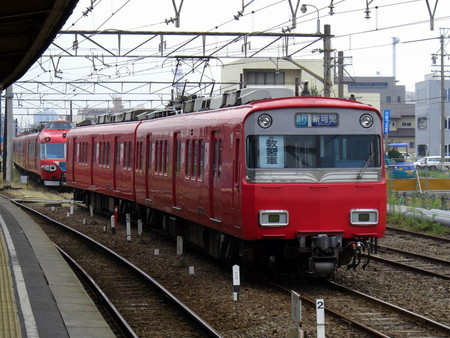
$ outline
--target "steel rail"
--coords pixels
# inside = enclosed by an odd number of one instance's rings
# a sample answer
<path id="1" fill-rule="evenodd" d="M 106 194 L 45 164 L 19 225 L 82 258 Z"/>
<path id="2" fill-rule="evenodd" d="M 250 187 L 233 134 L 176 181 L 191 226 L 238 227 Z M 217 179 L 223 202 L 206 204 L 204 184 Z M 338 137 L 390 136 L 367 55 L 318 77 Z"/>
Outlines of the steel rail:
<path id="1" fill-rule="evenodd" d="M 114 258 L 134 271 L 149 283 L 161 293 L 173 304 L 185 314 L 189 318 L 194 321 L 201 330 L 209 337 L 222 337 L 222 335 L 213 328 L 205 321 L 185 304 L 152 277 L 126 259 L 102 244 L 94 240 L 82 233 L 64 224 L 53 219 L 42 213 L 35 210 L 30 207 L 20 203 L 18 199 L 11 199 L 5 196 L 7 198 L 11 200 L 11 202 L 22 208 L 24 208 L 45 219 L 65 229 L 65 230 L 82 238 Z"/>
<path id="2" fill-rule="evenodd" d="M 426 261 L 443 265 L 450 266 L 450 261 L 445 260 L 438 258 L 423 255 L 415 253 L 408 251 L 398 249 L 381 245 L 378 245 L 378 249 L 379 251 L 390 252 L 402 255 L 409 256 Z"/>
<path id="3" fill-rule="evenodd" d="M 136 333 L 117 309 L 100 287 L 88 273 L 66 252 L 64 250 L 54 243 L 54 245 L 69 264 L 72 268 L 76 270 L 79 274 L 83 276 L 84 280 L 89 284 L 90 288 L 94 291 L 97 296 L 101 298 L 108 311 L 116 321 L 117 324 L 125 335 L 128 337 L 138 338 L 139 337 Z"/>
<path id="4" fill-rule="evenodd" d="M 445 275 L 437 273 L 427 270 L 409 265 L 398 262 L 384 258 L 379 257 L 374 255 L 372 255 L 369 259 L 373 260 L 389 265 L 393 265 L 397 267 L 416 272 L 421 274 L 428 275 L 434 277 L 450 280 L 450 276 Z"/>
<path id="5" fill-rule="evenodd" d="M 361 330 L 372 335 L 374 337 L 378 337 L 389 338 L 391 337 L 362 323 L 351 318 L 346 315 L 332 309 L 331 309 L 325 305 L 325 312 L 339 319 L 349 323 Z M 304 301 L 312 306 L 316 306 L 316 301 L 310 298 L 300 294 L 301 301 Z M 290 294 L 292 290 L 278 284 L 270 283 L 275 287 L 284 291 Z"/>
<path id="6" fill-rule="evenodd" d="M 412 319 L 427 326 L 428 327 L 450 336 L 450 327 L 426 317 L 392 304 L 363 293 L 352 289 L 331 281 L 327 282 L 333 287 L 341 291 L 352 294 L 357 295 L 357 296 L 381 305 L 385 308 Z"/>

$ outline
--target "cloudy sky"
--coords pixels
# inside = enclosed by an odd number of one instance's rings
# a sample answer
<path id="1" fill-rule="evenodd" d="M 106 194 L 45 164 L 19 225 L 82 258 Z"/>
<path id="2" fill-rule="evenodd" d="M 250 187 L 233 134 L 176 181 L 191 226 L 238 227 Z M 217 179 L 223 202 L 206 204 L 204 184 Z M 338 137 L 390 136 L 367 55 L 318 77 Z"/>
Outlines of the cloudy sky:
<path id="1" fill-rule="evenodd" d="M 450 0 L 428 0 L 428 8 L 426 0 L 310 0 L 304 1 L 288 0 L 154 0 L 80 0 L 76 9 L 65 25 L 62 31 L 85 30 L 113 30 L 197 32 L 272 32 L 279 33 L 292 26 L 294 17 L 296 26 L 291 32 L 306 34 L 317 33 L 317 21 L 322 32 L 324 25 L 331 25 L 332 49 L 343 52 L 346 57 L 346 72 L 351 76 L 392 76 L 394 69 L 394 37 L 396 42 L 396 74 L 398 82 L 413 92 L 415 83 L 423 80 L 425 75 L 439 69 L 432 65 L 432 54 L 440 54 L 440 36 L 444 35 L 445 53 L 450 52 Z M 103 59 L 100 54 L 109 54 L 78 36 L 79 52 L 91 53 L 93 58 L 57 58 L 65 50 L 73 53 L 74 35 L 59 35 L 44 55 L 52 55 L 53 59 L 41 58 L 21 80 L 42 81 L 45 85 L 35 85 L 34 91 L 38 91 L 43 99 L 49 85 L 56 81 L 111 80 L 142 81 L 146 80 L 173 81 L 174 60 L 121 60 Z M 320 41 L 305 48 L 293 57 L 297 59 L 323 58 L 316 50 L 324 47 Z M 98 90 L 80 84 L 73 88 L 66 84 L 57 86 L 57 91 L 77 93 L 78 97 Z M 232 61 L 227 59 L 210 65 L 208 79 L 220 80 L 220 63 Z M 99 40 L 107 50 L 117 48 L 117 37 L 107 40 Z M 130 48 L 138 43 L 130 38 L 122 37 L 121 49 Z M 141 48 L 143 53 L 154 53 L 158 45 L 153 41 Z M 308 45 L 314 39 L 295 39 L 290 42 L 300 47 Z M 282 47 L 272 45 L 274 56 L 281 53 Z M 16 93 L 31 91 L 31 89 L 15 88 Z M 179 28 L 174 24 L 177 11 L 179 15 Z M 91 106 L 102 106 L 99 102 L 84 104 Z M 185 37 L 176 42 L 181 44 L 190 38 Z M 75 107 L 81 107 L 84 103 L 74 101 Z M 305 14 L 301 10 L 301 6 L 307 4 Z M 447 56 L 444 61 L 450 65 L 450 61 Z M 145 88 L 149 93 L 155 88 Z M 61 101 L 70 99 L 68 94 Z M 175 42 L 167 38 L 167 44 Z M 39 103 L 33 103 L 38 109 Z"/>

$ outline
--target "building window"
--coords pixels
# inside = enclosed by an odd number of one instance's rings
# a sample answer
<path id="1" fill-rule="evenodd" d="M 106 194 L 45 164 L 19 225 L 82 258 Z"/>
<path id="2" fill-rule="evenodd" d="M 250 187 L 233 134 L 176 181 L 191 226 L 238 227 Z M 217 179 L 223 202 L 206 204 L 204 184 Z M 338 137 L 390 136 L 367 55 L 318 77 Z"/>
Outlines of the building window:
<path id="1" fill-rule="evenodd" d="M 418 145 L 417 149 L 418 153 L 418 156 L 421 157 L 427 156 L 427 145 L 425 145 L 421 144 L 423 145 Z"/>
<path id="2" fill-rule="evenodd" d="M 400 103 L 401 103 L 401 97 L 399 96 L 397 96 L 397 102 Z"/>
<path id="3" fill-rule="evenodd" d="M 248 72 L 246 73 L 247 77 L 247 84 L 250 85 L 285 85 L 285 73 L 283 72 L 277 72 L 255 71 L 251 71 L 253 72 Z"/>
<path id="4" fill-rule="evenodd" d="M 387 96 L 386 98 L 386 102 L 389 103 L 393 102 L 392 101 L 392 100 L 391 96 Z"/>
<path id="5" fill-rule="evenodd" d="M 402 122 L 402 127 L 411 127 L 411 125 L 412 127 L 411 122 Z"/>
<path id="6" fill-rule="evenodd" d="M 427 128 L 427 117 L 419 117 L 417 120 L 417 128 L 420 130 L 426 130 Z"/>

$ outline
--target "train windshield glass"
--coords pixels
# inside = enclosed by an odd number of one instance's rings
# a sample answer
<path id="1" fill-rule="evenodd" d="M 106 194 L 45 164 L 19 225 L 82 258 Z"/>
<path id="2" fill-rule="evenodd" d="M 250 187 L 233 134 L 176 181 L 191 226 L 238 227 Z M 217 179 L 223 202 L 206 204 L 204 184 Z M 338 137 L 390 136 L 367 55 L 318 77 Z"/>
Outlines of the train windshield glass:
<path id="1" fill-rule="evenodd" d="M 74 126 L 74 124 L 70 122 L 60 121 L 53 121 L 55 122 L 51 122 L 44 128 L 47 129 L 72 129 Z"/>
<path id="2" fill-rule="evenodd" d="M 292 169 L 303 168 L 362 168 L 366 167 L 371 168 L 377 168 L 381 166 L 380 153 L 380 141 L 379 136 L 375 135 L 287 135 L 283 136 L 271 135 L 252 135 L 247 138 L 247 167 L 253 169 L 267 169 L 288 168 Z"/>
<path id="3" fill-rule="evenodd" d="M 40 149 L 40 158 L 43 159 L 65 159 L 66 149 L 66 143 L 48 143 L 44 144 L 41 144 Z"/>

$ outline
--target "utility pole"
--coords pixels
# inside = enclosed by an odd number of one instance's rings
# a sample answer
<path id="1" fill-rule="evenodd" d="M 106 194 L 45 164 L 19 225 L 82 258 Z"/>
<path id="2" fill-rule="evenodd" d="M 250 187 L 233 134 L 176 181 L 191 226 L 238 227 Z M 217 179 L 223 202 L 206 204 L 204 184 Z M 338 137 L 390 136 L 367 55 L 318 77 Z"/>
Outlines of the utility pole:
<path id="1" fill-rule="evenodd" d="M 339 51 L 338 54 L 338 98 L 344 98 L 344 53 L 341 51 Z"/>
<path id="2" fill-rule="evenodd" d="M 444 54 L 445 56 L 444 47 L 444 33 L 441 28 L 440 45 L 440 56 L 441 60 L 440 71 L 441 82 L 440 83 L 440 94 L 441 100 L 440 98 L 441 120 L 441 163 L 445 163 L 445 106 L 445 87 L 444 64 Z"/>
<path id="3" fill-rule="evenodd" d="M 331 26 L 329 25 L 324 25 L 324 34 L 323 38 L 324 48 L 324 97 L 330 97 L 331 89 Z"/>
<path id="4" fill-rule="evenodd" d="M 392 68 L 394 80 L 396 80 L 396 45 L 400 42 L 399 38 L 395 37 L 392 37 L 393 53 L 393 64 Z"/>

